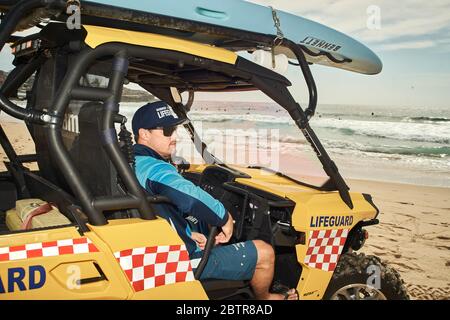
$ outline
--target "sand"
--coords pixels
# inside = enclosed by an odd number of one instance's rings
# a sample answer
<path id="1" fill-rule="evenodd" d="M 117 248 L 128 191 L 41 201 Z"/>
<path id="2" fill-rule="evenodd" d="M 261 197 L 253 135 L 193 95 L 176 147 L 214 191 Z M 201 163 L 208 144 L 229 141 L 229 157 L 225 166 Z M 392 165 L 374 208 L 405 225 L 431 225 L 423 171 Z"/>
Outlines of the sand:
<path id="1" fill-rule="evenodd" d="M 35 153 L 34 143 L 32 143 L 32 139 L 27 129 L 24 124 L 13 122 L 2 122 L 1 123 L 5 132 L 18 155 L 31 154 Z M 0 171 L 5 171 L 6 169 L 3 162 L 8 160 L 4 152 L 2 147 L 0 145 L 0 157 L 1 161 L 0 166 Z M 37 165 L 26 165 L 27 167 L 32 168 L 37 168 Z"/>
<path id="2" fill-rule="evenodd" d="M 381 212 L 379 216 L 380 224 L 376 226 L 368 227 L 369 237 L 362 251 L 376 255 L 399 271 L 413 298 L 428 299 L 450 299 L 450 188 L 442 188 L 379 182 L 355 180 L 349 180 L 349 185 L 353 191 L 370 193 Z"/>
<path id="3" fill-rule="evenodd" d="M 370 236 L 362 252 L 376 255 L 399 271 L 406 284 L 412 297 L 416 299 L 450 299 L 450 188 L 443 188 L 382 182 L 355 180 L 349 180 L 348 182 L 352 190 L 371 194 L 381 213 L 379 217 L 380 225 L 367 228 Z M 1 123 L 15 148 L 19 154 L 28 154 L 34 152 L 34 147 L 24 124 L 9 122 L 3 115 Z M 6 158 L 2 149 L 0 155 L 4 162 Z M 2 171 L 5 169 L 2 162 L 0 166 Z M 284 161 L 280 165 L 285 166 Z"/>

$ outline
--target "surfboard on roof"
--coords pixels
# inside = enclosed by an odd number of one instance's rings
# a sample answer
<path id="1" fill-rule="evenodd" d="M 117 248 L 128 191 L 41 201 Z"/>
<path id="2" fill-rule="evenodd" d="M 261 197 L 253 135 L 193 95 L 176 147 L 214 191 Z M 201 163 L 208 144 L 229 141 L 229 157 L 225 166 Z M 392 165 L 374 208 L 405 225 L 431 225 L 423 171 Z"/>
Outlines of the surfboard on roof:
<path id="1" fill-rule="evenodd" d="M 274 46 L 274 40 L 280 36 L 302 46 L 308 62 L 365 74 L 379 74 L 382 69 L 382 63 L 376 54 L 363 44 L 345 34 L 321 24 L 293 14 L 241 0 L 121 0 L 95 0 L 85 1 L 81 0 L 82 16 L 82 23 L 85 24 L 162 34 L 225 48 L 234 51 L 251 51 L 262 48 L 268 49 L 274 47 L 275 53 L 284 53 L 291 58 L 295 58 L 294 54 L 287 48 L 282 46 Z M 0 9 L 9 9 L 16 1 L 3 1 L 0 5 Z M 279 29 L 274 23 L 279 20 Z M 67 19 L 61 15 L 58 19 Z"/>
<path id="2" fill-rule="evenodd" d="M 145 25 L 160 28 L 157 32 L 223 47 L 236 51 L 241 50 L 248 50 L 269 46 L 274 37 L 278 36 L 281 30 L 284 37 L 303 46 L 308 62 L 347 70 L 365 74 L 378 74 L 382 69 L 382 63 L 376 54 L 363 44 L 347 35 L 321 24 L 293 14 L 252 3 L 240 0 L 166 0 L 162 1 L 156 0 L 92 0 L 83 2 L 83 15 L 89 16 L 89 23 L 108 24 L 108 20 L 115 17 L 121 19 L 121 23 L 116 25 L 122 27 L 145 30 Z M 276 47 L 276 53 L 286 53 L 289 57 L 294 58 L 290 50 L 282 47 Z M 276 28 L 274 20 L 274 11 L 280 23 L 280 29 Z"/>

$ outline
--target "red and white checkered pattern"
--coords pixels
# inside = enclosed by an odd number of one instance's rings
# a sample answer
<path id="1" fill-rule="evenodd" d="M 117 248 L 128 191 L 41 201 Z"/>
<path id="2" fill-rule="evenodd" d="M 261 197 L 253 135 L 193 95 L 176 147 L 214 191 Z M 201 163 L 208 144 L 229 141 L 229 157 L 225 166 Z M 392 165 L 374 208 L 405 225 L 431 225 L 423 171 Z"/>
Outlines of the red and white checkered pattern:
<path id="1" fill-rule="evenodd" d="M 135 291 L 137 292 L 161 286 L 182 282 L 194 281 L 195 280 L 190 261 L 185 245 L 173 245 L 171 246 L 165 246 L 143 247 L 120 251 L 114 254 L 120 265 L 126 274 Z"/>
<path id="2" fill-rule="evenodd" d="M 310 231 L 310 238 L 307 253 L 305 259 L 305 264 L 313 268 L 320 269 L 326 271 L 333 271 L 336 267 L 340 255 L 344 247 L 348 234 L 349 229 L 342 229 L 338 230 L 326 230 Z"/>
<path id="3" fill-rule="evenodd" d="M 69 254 L 81 254 L 85 253 L 98 252 L 98 250 L 92 242 L 87 238 L 79 238 L 75 239 L 69 239 L 38 243 L 27 244 L 18 246 L 0 248 L 0 261 L 11 261 L 34 258 L 45 257 L 50 257 Z"/>

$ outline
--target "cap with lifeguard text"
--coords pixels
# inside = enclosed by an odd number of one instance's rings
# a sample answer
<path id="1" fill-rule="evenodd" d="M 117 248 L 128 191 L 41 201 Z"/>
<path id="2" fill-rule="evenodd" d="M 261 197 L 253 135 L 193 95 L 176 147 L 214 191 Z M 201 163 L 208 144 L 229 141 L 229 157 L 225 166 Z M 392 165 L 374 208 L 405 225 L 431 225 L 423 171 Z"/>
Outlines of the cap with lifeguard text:
<path id="1" fill-rule="evenodd" d="M 139 129 L 149 129 L 161 127 L 170 127 L 178 125 L 184 123 L 186 119 L 178 116 L 173 110 L 172 107 L 163 101 L 156 101 L 158 102 L 149 103 L 143 106 L 137 110 L 133 117 L 132 122 L 132 127 L 134 135 L 138 135 Z"/>

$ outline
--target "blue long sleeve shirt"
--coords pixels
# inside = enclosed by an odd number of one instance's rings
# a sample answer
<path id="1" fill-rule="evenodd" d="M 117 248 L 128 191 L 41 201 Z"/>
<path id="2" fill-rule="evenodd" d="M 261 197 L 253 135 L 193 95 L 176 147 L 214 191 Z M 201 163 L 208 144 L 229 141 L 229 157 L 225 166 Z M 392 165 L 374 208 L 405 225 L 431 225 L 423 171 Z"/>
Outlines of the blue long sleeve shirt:
<path id="1" fill-rule="evenodd" d="M 139 182 L 150 194 L 166 196 L 170 199 L 173 205 L 163 204 L 155 204 L 154 206 L 158 215 L 166 219 L 176 230 L 179 235 L 185 243 L 192 260 L 201 256 L 201 250 L 191 238 L 192 231 L 185 217 L 191 216 L 207 224 L 222 227 L 227 221 L 228 215 L 222 203 L 214 198 L 209 194 L 188 180 L 181 176 L 173 165 L 163 159 L 158 153 L 144 145 L 137 144 L 133 146 L 136 163 L 135 171 Z"/>

